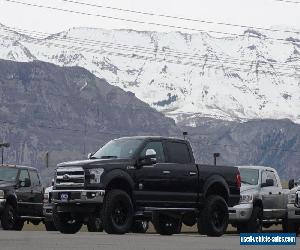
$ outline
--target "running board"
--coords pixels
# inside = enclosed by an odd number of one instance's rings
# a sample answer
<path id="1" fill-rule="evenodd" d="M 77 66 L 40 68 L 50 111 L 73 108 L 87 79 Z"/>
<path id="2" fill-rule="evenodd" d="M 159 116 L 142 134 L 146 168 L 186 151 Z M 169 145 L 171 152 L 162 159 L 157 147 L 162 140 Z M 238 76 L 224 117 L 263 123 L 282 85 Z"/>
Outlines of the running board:
<path id="1" fill-rule="evenodd" d="M 145 212 L 150 211 L 171 211 L 188 212 L 198 212 L 198 209 L 194 208 L 172 208 L 156 207 L 144 207 L 140 209 L 143 211 L 147 211 Z"/>
<path id="2" fill-rule="evenodd" d="M 44 218 L 45 217 L 41 217 L 27 216 L 20 216 L 21 219 L 26 219 L 39 220 L 43 220 Z"/>

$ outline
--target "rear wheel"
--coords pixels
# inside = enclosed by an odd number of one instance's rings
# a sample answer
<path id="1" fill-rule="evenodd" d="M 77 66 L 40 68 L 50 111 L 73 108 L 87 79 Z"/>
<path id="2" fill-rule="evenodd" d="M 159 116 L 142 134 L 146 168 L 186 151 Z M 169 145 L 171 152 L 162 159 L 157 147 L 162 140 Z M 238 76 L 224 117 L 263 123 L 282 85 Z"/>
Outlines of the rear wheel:
<path id="1" fill-rule="evenodd" d="M 8 203 L 6 205 L 1 217 L 1 224 L 3 229 L 6 230 L 13 230 L 20 231 L 22 230 L 24 225 L 24 221 L 19 218 L 15 207 L 12 205 Z"/>
<path id="2" fill-rule="evenodd" d="M 175 218 L 167 215 L 161 214 L 158 213 L 153 216 L 153 224 L 157 233 L 162 235 L 166 235 L 179 234 L 181 231 L 182 223 L 181 219 Z"/>
<path id="3" fill-rule="evenodd" d="M 48 231 L 57 231 L 57 230 L 55 226 L 53 221 L 45 221 L 44 224 L 47 232 Z"/>
<path id="4" fill-rule="evenodd" d="M 90 216 L 87 223 L 87 228 L 89 232 L 102 232 L 103 230 L 103 224 L 101 218 L 96 216 Z"/>
<path id="5" fill-rule="evenodd" d="M 82 225 L 83 224 L 81 219 L 71 216 L 71 214 L 69 213 L 63 213 L 57 212 L 57 210 L 55 207 L 53 210 L 53 221 L 55 226 L 57 230 L 64 234 L 74 234 L 78 232 L 81 229 Z"/>
<path id="6" fill-rule="evenodd" d="M 262 232 L 262 223 L 263 211 L 261 207 L 256 206 L 254 207 L 250 218 L 248 222 L 242 223 L 237 224 L 237 229 L 239 233 L 247 232 L 252 233 L 258 233 Z"/>
<path id="7" fill-rule="evenodd" d="M 228 216 L 228 208 L 226 203 L 225 200 L 221 197 L 217 195 L 213 195 L 208 197 L 205 203 L 205 205 L 198 219 L 197 225 L 199 234 L 205 234 L 209 236 L 222 236 L 225 232 L 227 228 L 229 219 Z"/>
<path id="8" fill-rule="evenodd" d="M 115 189 L 108 192 L 105 199 L 103 206 L 103 214 L 102 212 L 103 226 L 104 230 L 109 234 L 123 234 L 129 232 L 132 225 L 133 219 L 133 212 L 134 214 L 133 205 L 130 196 L 126 192 L 122 190 Z"/>

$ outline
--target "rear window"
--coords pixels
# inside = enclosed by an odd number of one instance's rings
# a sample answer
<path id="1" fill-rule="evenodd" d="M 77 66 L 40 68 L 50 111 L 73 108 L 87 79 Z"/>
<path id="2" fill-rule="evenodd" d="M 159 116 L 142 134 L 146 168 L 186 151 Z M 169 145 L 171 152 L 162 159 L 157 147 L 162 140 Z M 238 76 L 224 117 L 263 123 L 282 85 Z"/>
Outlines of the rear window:
<path id="1" fill-rule="evenodd" d="M 177 163 L 182 164 L 191 163 L 191 159 L 189 150 L 188 146 L 184 143 L 176 142 L 167 142 L 166 145 L 167 145 L 168 157 L 168 162 L 173 163 Z"/>

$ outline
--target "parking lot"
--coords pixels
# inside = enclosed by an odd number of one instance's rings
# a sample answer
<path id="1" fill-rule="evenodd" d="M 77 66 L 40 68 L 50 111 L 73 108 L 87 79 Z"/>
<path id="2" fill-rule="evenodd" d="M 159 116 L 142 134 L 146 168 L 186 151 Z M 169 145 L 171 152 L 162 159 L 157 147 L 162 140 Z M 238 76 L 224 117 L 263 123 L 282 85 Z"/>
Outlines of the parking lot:
<path id="1" fill-rule="evenodd" d="M 66 249 L 78 250 L 89 249 L 128 250 L 143 249 L 172 250 L 183 249 L 187 250 L 191 249 L 204 250 L 225 250 L 246 248 L 257 249 L 277 249 L 276 247 L 256 247 L 252 246 L 248 247 L 241 247 L 239 244 L 239 235 L 227 234 L 222 237 L 217 238 L 202 236 L 192 233 L 186 233 L 178 235 L 169 236 L 169 237 L 150 233 L 144 234 L 109 235 L 105 233 L 93 233 L 83 232 L 73 235 L 64 235 L 57 232 L 35 231 L 24 231 L 20 232 L 4 231 L 0 231 L 0 249 L 3 250 L 34 250 L 43 249 L 47 250 Z M 289 249 L 299 249 L 299 243 L 298 246 L 288 246 Z M 278 249 L 282 249 L 279 245 Z"/>

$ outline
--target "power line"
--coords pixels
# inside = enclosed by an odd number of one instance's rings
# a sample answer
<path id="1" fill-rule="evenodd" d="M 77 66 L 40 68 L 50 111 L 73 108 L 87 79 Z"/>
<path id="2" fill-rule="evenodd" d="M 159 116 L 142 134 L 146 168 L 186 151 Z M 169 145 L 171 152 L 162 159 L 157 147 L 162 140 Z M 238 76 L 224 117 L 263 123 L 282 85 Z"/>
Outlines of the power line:
<path id="1" fill-rule="evenodd" d="M 9 31 L 18 32 L 22 32 L 30 35 L 30 36 L 34 35 L 45 36 L 51 37 L 51 39 L 64 41 L 68 42 L 73 41 L 85 45 L 91 45 L 93 46 L 98 45 L 102 45 L 103 47 L 107 47 L 115 49 L 115 48 L 119 49 L 119 48 L 131 51 L 139 51 L 139 50 L 143 53 L 160 54 L 164 56 L 168 55 L 177 58 L 182 59 L 182 56 L 188 59 L 193 59 L 197 60 L 202 59 L 218 62 L 225 60 L 224 62 L 228 63 L 229 62 L 233 64 L 242 65 L 249 64 L 247 63 L 252 63 L 251 61 L 243 60 L 231 57 L 229 58 L 218 56 L 218 58 L 214 58 L 210 56 L 196 56 L 195 54 L 191 54 L 170 49 L 168 49 L 168 53 L 164 51 L 161 52 L 157 51 L 153 51 L 153 48 L 136 46 L 132 47 L 123 44 L 103 42 L 99 40 L 81 39 L 74 37 L 70 36 L 61 38 L 60 36 L 50 34 L 36 31 L 32 31 L 19 29 L 15 28 L 14 29 L 8 28 L 3 28 Z M 292 66 L 285 63 L 272 62 L 272 65 L 280 66 L 281 70 L 286 68 L 287 70 L 292 69 L 290 70 L 297 69 Z M 42 40 L 45 38 L 35 37 L 31 37 L 37 39 Z M 271 63 L 264 61 L 260 61 L 260 63 Z"/>
<path id="2" fill-rule="evenodd" d="M 95 14 L 79 11 L 64 9 L 55 7 L 36 4 L 27 3 L 19 1 L 13 0 L 2 0 L 9 2 L 22 5 L 41 8 L 51 9 L 52 10 L 66 12 L 83 15 L 99 17 L 113 20 L 117 20 L 122 21 L 134 23 L 151 25 L 164 27 L 171 28 L 182 29 L 192 31 L 201 32 L 216 33 L 214 34 L 225 35 L 234 36 L 245 37 L 245 34 L 241 34 L 226 32 L 219 31 L 207 30 L 198 29 L 166 24 L 152 22 L 148 22 L 130 19 L 99 14 Z M 280 41 L 280 42 L 289 44 L 292 42 L 289 42 L 285 39 L 277 38 L 265 37 L 264 35 L 263 39 L 271 40 Z"/>
<path id="3" fill-rule="evenodd" d="M 86 131 L 83 129 L 75 129 L 60 127 L 45 125 L 36 125 L 30 124 L 30 127 L 46 129 L 51 129 L 67 131 L 78 132 L 84 133 L 90 131 Z M 232 147 L 237 148 L 241 148 L 241 146 L 241 145 L 224 144 L 220 143 L 211 143 L 202 141 L 188 140 L 193 144 L 198 144 L 214 146 Z M 127 134 L 127 133 L 131 134 L 134 132 L 126 130 L 122 131 L 118 131 L 119 133 L 104 131 L 100 131 L 95 127 L 97 130 L 93 133 L 90 134 L 94 136 L 95 136 L 95 132 L 96 134 L 115 135 L 121 136 L 123 134 Z M 263 148 L 259 148 L 264 150 L 279 151 L 294 153 L 300 153 L 300 151 L 296 150 L 290 150 L 282 148 L 277 147 L 273 147 L 267 148 L 269 147 L 265 147 Z M 19 128 L 23 128 L 25 127 L 19 126 L 20 123 L 8 121 L 5 121 L 1 120 L 0 123 L 3 124 L 10 124 L 18 126 Z M 243 146 L 249 147 L 253 147 L 254 146 L 248 143 L 243 143 L 242 147 Z M 143 133 L 150 133 L 148 132 L 140 132 Z M 197 134 L 195 135 L 199 135 L 201 134 Z M 300 155 L 300 154 L 296 154 L 299 155 Z"/>
<path id="4" fill-rule="evenodd" d="M 300 34 L 300 32 L 285 30 L 276 29 L 266 28 L 251 26 L 234 24 L 230 23 L 220 22 L 216 22 L 205 20 L 181 17 L 155 13 L 151 12 L 138 11 L 134 10 L 120 8 L 102 5 L 93 4 L 84 2 L 81 2 L 73 0 L 62 0 L 60 1 L 71 3 L 75 3 L 75 4 L 87 6 L 92 7 L 101 8 L 120 11 L 125 12 L 150 16 L 167 18 L 180 20 L 187 21 L 203 23 L 208 24 L 213 24 L 226 26 L 244 28 L 262 30 L 264 31 L 279 32 L 291 33 Z"/>
<path id="5" fill-rule="evenodd" d="M 149 61 L 155 61 L 162 62 L 167 63 L 165 62 L 171 63 L 178 64 L 186 66 L 190 66 L 199 68 L 200 67 L 204 67 L 225 70 L 232 70 L 240 72 L 248 73 L 249 75 L 249 70 L 243 70 L 239 68 L 234 68 L 226 66 L 220 65 L 222 66 L 218 66 L 205 63 L 203 64 L 191 62 L 181 62 L 163 58 L 156 58 L 147 56 L 135 55 L 133 56 L 129 54 L 127 54 L 116 52 L 109 52 L 97 49 L 93 49 L 85 47 L 77 46 L 78 47 L 73 46 L 69 46 L 58 44 L 51 42 L 43 40 L 39 41 L 27 41 L 30 43 L 41 45 L 50 44 L 54 46 L 54 47 L 74 50 L 79 51 L 85 51 L 91 53 L 102 53 L 110 55 L 120 56 L 129 58 L 133 59 L 132 58 Z M 267 71 L 263 70 L 255 69 L 255 72 L 259 73 L 260 72 L 264 74 L 270 74 L 277 77 L 278 76 L 284 76 L 297 78 L 299 74 L 296 74 L 292 75 L 287 73 L 278 71 L 276 72 Z M 9 38 L 11 38 L 8 36 L 1 36 L 0 34 L 0 37 Z"/>

